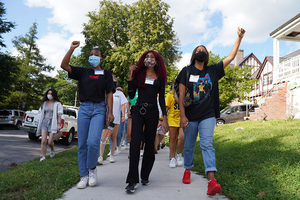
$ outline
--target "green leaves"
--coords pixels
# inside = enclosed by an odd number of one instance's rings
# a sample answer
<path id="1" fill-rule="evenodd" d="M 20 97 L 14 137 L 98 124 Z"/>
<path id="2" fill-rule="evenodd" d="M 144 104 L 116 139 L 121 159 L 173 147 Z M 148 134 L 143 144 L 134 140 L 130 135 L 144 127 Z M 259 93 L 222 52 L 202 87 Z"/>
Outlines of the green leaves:
<path id="1" fill-rule="evenodd" d="M 127 83 L 128 69 L 130 62 L 136 63 L 142 54 L 148 50 L 154 50 L 159 52 L 164 59 L 168 75 L 172 74 L 171 81 L 178 72 L 173 65 L 179 59 L 181 54 L 178 50 L 179 42 L 174 31 L 172 29 L 174 20 L 168 14 L 169 5 L 159 0 L 140 0 L 130 5 L 108 0 L 104 0 L 100 2 L 99 12 L 89 12 L 87 16 L 91 19 L 85 24 L 83 33 L 86 38 L 85 45 L 82 50 L 81 58 L 82 66 L 90 67 L 86 62 L 89 53 L 92 48 L 97 46 L 102 51 L 104 59 L 101 65 L 102 68 L 110 70 L 118 79 L 120 86 L 124 87 Z"/>
<path id="2" fill-rule="evenodd" d="M 15 69 L 10 72 L 14 74 L 14 81 L 9 88 L 9 92 L 4 99 L 0 106 L 13 108 L 22 109 L 22 103 L 25 102 L 25 110 L 37 109 L 40 105 L 40 101 L 46 88 L 51 85 L 55 82 L 52 78 L 42 73 L 45 72 L 49 72 L 54 69 L 52 66 L 45 64 L 46 59 L 41 55 L 36 43 L 37 35 L 37 23 L 33 23 L 28 32 L 23 36 L 19 36 L 14 38 L 13 43 L 19 54 L 16 58 L 16 60 L 10 68 Z"/>

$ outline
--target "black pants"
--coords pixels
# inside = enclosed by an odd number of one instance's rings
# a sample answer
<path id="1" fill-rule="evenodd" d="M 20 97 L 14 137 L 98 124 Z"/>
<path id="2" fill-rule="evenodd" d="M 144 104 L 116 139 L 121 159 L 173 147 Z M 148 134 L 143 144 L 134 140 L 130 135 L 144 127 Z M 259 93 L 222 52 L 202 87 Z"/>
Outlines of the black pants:
<path id="1" fill-rule="evenodd" d="M 130 155 L 129 170 L 127 178 L 126 183 L 139 183 L 139 175 L 138 168 L 140 156 L 140 146 L 143 136 L 145 140 L 144 152 L 143 156 L 141 172 L 141 180 L 148 180 L 151 171 L 155 160 L 155 153 L 154 148 L 156 133 L 158 122 L 158 109 L 156 105 L 146 107 L 146 112 L 143 116 L 140 112 L 141 106 L 136 106 L 132 114 L 132 126 L 130 148 Z M 144 132 L 143 129 L 144 124 L 145 126 Z"/>

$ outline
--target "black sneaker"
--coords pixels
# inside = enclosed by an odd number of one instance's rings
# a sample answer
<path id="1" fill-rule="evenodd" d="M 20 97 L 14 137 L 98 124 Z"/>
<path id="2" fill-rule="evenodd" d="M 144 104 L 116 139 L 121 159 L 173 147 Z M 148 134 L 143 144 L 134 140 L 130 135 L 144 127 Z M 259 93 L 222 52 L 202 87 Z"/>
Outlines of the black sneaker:
<path id="1" fill-rule="evenodd" d="M 135 183 L 129 183 L 127 187 L 125 189 L 126 192 L 129 193 L 134 193 L 137 186 L 137 184 Z"/>
<path id="2" fill-rule="evenodd" d="M 165 147 L 165 143 L 162 143 L 161 145 L 161 149 L 163 149 Z"/>
<path id="3" fill-rule="evenodd" d="M 150 184 L 149 180 L 141 180 L 142 185 L 147 186 Z"/>

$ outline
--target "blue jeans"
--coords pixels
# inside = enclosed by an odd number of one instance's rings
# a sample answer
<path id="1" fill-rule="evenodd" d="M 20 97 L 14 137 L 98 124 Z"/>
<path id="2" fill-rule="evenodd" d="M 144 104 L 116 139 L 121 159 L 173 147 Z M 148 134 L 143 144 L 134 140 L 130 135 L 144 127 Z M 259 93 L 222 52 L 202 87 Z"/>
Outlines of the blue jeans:
<path id="1" fill-rule="evenodd" d="M 120 146 L 124 135 L 125 122 L 122 123 L 121 120 L 122 122 L 122 111 L 121 114 L 121 119 L 117 135 L 117 140 L 116 145 L 117 147 Z"/>
<path id="2" fill-rule="evenodd" d="M 127 129 L 128 117 L 125 122 L 125 127 L 124 125 L 125 131 L 124 130 L 125 138 L 125 143 L 123 144 L 128 145 L 128 136 Z"/>
<path id="3" fill-rule="evenodd" d="M 192 168 L 194 165 L 194 151 L 198 133 L 199 131 L 200 145 L 202 152 L 203 159 L 205 170 L 206 175 L 208 171 L 212 171 L 217 172 L 215 161 L 215 151 L 213 147 L 213 139 L 215 124 L 215 118 L 213 117 L 201 121 L 197 121 L 189 122 L 189 124 L 186 128 L 186 130 L 183 129 L 184 133 L 184 166 L 187 170 L 188 169 Z"/>
<path id="4" fill-rule="evenodd" d="M 94 168 L 97 164 L 97 160 L 99 155 L 100 145 L 101 134 L 103 129 L 105 117 L 105 103 L 104 101 L 100 103 L 88 102 L 84 102 L 80 103 L 80 107 L 79 109 L 77 122 L 78 126 L 78 130 L 77 134 L 78 140 L 78 162 L 79 166 L 80 176 L 84 176 L 88 175 L 88 169 Z"/>

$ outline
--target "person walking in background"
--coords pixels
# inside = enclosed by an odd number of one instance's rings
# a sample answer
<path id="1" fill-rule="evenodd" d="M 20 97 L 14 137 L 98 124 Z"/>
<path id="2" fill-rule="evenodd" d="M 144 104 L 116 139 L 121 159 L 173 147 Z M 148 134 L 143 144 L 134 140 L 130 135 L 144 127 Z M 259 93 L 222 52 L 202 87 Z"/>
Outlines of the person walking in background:
<path id="1" fill-rule="evenodd" d="M 121 145 L 123 141 L 123 139 L 125 128 L 125 124 L 127 121 L 127 107 L 128 101 L 127 99 L 124 94 L 125 99 L 126 98 L 126 102 L 124 106 L 125 117 L 123 114 L 121 109 L 121 112 L 120 110 L 121 118 L 121 119 L 117 135 L 117 139 L 116 146 L 117 147 L 116 151 L 118 154 L 121 153 Z M 123 94 L 123 89 L 121 87 L 117 87 L 116 90 L 121 91 Z M 125 121 L 122 120 L 125 118 Z"/>
<path id="2" fill-rule="evenodd" d="M 114 163 L 115 161 L 114 157 L 117 140 L 117 136 L 119 128 L 120 123 L 126 122 L 125 121 L 125 105 L 127 102 L 127 100 L 125 96 L 122 91 L 119 90 L 115 90 L 117 91 L 113 94 L 113 114 L 115 118 L 113 124 L 114 122 L 113 134 L 112 132 L 109 142 L 110 140 L 110 151 L 108 154 L 108 155 L 110 158 L 110 163 Z M 98 163 L 102 162 L 99 159 L 103 159 L 103 155 L 104 151 L 101 151 L 105 149 L 100 147 L 100 157 L 98 158 Z M 118 82 L 116 77 L 113 77 L 114 83 L 117 87 Z M 121 118 L 120 109 L 122 112 L 122 116 Z M 104 144 L 100 143 L 102 144 L 100 145 L 106 145 Z"/>
<path id="3" fill-rule="evenodd" d="M 41 149 L 42 157 L 40 160 L 40 162 L 46 159 L 47 146 L 47 142 L 48 132 L 49 134 L 48 144 L 51 149 L 50 153 L 50 157 L 54 157 L 55 155 L 53 138 L 53 134 L 55 134 L 62 128 L 61 125 L 61 116 L 63 113 L 63 107 L 59 99 L 58 100 L 57 91 L 54 89 L 50 89 L 46 91 L 42 100 L 41 105 L 38 112 L 38 116 L 39 122 L 37 128 L 37 133 L 42 135 L 41 145 Z"/>
<path id="4" fill-rule="evenodd" d="M 170 135 L 169 140 L 169 147 L 170 151 L 171 159 L 169 166 L 170 168 L 174 168 L 177 166 L 183 166 L 183 159 L 181 153 L 183 149 L 184 145 L 184 135 L 182 129 L 179 124 L 180 118 L 180 111 L 178 103 L 175 100 L 172 89 L 167 95 L 166 98 L 166 107 L 168 114 L 169 134 Z M 173 87 L 176 76 L 173 81 L 172 87 Z M 177 140 L 178 142 L 178 147 L 176 152 Z M 179 139 L 178 141 L 178 137 L 179 135 Z"/>
<path id="5" fill-rule="evenodd" d="M 106 111 L 105 100 L 105 95 L 107 95 L 108 113 L 108 122 L 113 122 L 114 118 L 112 113 L 113 101 L 113 92 L 115 91 L 115 87 L 111 73 L 109 70 L 104 70 L 100 67 L 100 63 L 102 60 L 102 54 L 100 50 L 95 48 L 90 51 L 88 62 L 90 63 L 91 68 L 76 67 L 69 65 L 71 55 L 76 48 L 80 45 L 80 41 L 73 41 L 70 48 L 61 63 L 61 68 L 68 72 L 68 76 L 73 79 L 78 80 L 80 104 L 77 121 L 78 130 L 77 134 L 78 138 L 78 164 L 81 178 L 77 186 L 78 189 L 84 189 L 87 185 L 94 186 L 97 184 L 97 170 L 96 166 L 99 153 L 101 135 L 104 124 Z"/>
<path id="6" fill-rule="evenodd" d="M 129 97 L 133 98 L 136 93 L 137 88 L 138 90 L 138 99 L 132 114 L 132 127 L 130 147 L 130 157 L 129 170 L 126 182 L 129 185 L 124 189 L 129 193 L 133 193 L 139 180 L 139 174 L 138 169 L 140 153 L 140 146 L 143 135 L 145 140 L 145 144 L 141 172 L 142 185 L 149 185 L 149 176 L 153 166 L 155 159 L 154 147 L 159 115 L 157 105 L 157 95 L 159 92 L 159 101 L 164 119 L 161 126 L 168 132 L 168 125 L 164 99 L 165 85 L 167 83 L 166 70 L 163 60 L 160 54 L 153 50 L 149 50 L 142 55 L 136 65 L 130 64 L 129 68 L 128 91 Z"/>
<path id="7" fill-rule="evenodd" d="M 235 57 L 245 32 L 243 28 L 238 28 L 237 32 L 238 36 L 236 41 L 229 55 L 223 60 L 217 64 L 208 66 L 209 54 L 205 46 L 201 45 L 196 47 L 192 53 L 190 66 L 183 68 L 177 78 L 179 82 L 179 96 L 180 118 L 180 125 L 184 130 L 184 162 L 185 172 L 182 181 L 186 184 L 190 184 L 190 170 L 194 165 L 194 150 L 198 132 L 199 132 L 200 142 L 200 146 L 202 150 L 205 172 L 209 180 L 208 185 L 207 195 L 214 195 L 217 193 L 221 193 L 222 189 L 214 177 L 216 172 L 217 172 L 215 160 L 215 151 L 213 147 L 213 137 L 215 125 L 215 119 L 220 116 L 220 112 L 219 93 L 218 82 L 225 74 L 224 69 Z M 186 88 L 187 86 L 192 95 L 196 87 L 192 87 L 196 84 L 198 86 L 204 82 L 209 83 L 212 88 L 206 88 L 207 93 L 205 93 L 203 97 L 195 99 L 191 94 L 193 100 L 191 105 L 185 108 L 183 102 L 185 96 Z M 189 76 L 188 81 L 186 75 L 189 71 Z"/>

